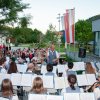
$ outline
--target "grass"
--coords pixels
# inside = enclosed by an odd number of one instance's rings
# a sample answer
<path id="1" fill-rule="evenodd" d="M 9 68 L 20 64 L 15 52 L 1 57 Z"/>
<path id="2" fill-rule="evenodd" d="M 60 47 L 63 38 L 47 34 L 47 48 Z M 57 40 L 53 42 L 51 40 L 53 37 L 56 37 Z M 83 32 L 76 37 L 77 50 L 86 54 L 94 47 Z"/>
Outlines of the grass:
<path id="1" fill-rule="evenodd" d="M 66 45 L 60 44 L 62 45 L 56 44 L 55 47 L 58 52 L 63 52 L 70 51 L 71 52 L 78 51 L 78 47 L 76 45 L 75 48 L 73 44 L 68 45 L 70 44 L 68 44 L 66 49 L 65 46 Z M 28 43 L 24 44 L 20 44 L 19 46 L 24 47 L 28 47 L 33 48 L 39 46 L 36 44 L 33 45 L 31 42 L 30 44 Z"/>
<path id="2" fill-rule="evenodd" d="M 73 45 L 74 44 L 70 44 L 71 45 L 68 44 L 66 49 L 64 45 L 58 46 L 60 45 L 56 45 L 56 49 L 59 53 L 59 51 L 62 52 L 70 51 L 71 52 L 78 51 L 78 47 Z"/>

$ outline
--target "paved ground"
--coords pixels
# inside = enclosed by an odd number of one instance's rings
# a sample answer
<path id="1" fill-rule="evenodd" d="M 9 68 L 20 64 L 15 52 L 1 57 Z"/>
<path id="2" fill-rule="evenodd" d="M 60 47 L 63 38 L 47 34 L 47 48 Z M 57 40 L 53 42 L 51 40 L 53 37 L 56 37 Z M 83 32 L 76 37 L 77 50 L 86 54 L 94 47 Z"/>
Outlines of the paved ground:
<path id="1" fill-rule="evenodd" d="M 80 61 L 91 62 L 100 62 L 100 57 L 97 56 L 92 54 L 86 54 L 86 57 L 84 58 L 79 58 L 78 56 L 78 52 L 66 52 L 67 55 L 76 61 Z"/>

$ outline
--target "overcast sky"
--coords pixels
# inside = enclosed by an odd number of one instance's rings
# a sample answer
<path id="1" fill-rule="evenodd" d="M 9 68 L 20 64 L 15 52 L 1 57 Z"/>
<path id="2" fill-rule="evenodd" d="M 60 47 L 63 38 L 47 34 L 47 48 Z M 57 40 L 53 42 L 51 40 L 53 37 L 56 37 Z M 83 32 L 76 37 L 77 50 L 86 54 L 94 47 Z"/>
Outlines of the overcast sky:
<path id="1" fill-rule="evenodd" d="M 25 15 L 29 14 L 33 16 L 32 20 L 31 18 L 31 23 L 32 23 L 29 27 L 33 28 L 32 29 L 36 28 L 43 32 L 45 32 L 48 28 L 49 24 L 54 24 L 52 25 L 57 27 L 56 28 L 57 31 L 59 26 L 57 18 L 59 13 L 62 15 L 66 12 L 66 9 L 70 9 L 75 8 L 75 22 L 79 20 L 77 19 L 86 19 L 95 15 L 96 15 L 100 14 L 100 0 L 23 0 L 23 2 L 31 4 L 30 5 L 30 9 L 25 10 L 24 13 Z"/>

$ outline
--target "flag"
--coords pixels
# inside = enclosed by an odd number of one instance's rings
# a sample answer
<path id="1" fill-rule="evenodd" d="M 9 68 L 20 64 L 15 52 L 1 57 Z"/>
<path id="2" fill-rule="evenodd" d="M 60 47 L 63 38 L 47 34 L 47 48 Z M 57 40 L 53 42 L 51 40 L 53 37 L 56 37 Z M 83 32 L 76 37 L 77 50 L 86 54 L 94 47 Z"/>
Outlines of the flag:
<path id="1" fill-rule="evenodd" d="M 65 39 L 67 43 L 74 43 L 74 36 L 75 38 L 74 34 L 75 36 L 75 30 L 74 32 L 75 28 L 74 30 L 75 26 L 75 20 L 74 22 L 75 16 L 75 9 L 67 9 L 65 14 L 64 17 L 65 31 Z"/>
<path id="2" fill-rule="evenodd" d="M 64 22 L 64 16 L 61 16 L 61 20 L 62 30 L 65 30 L 65 28 L 64 25 L 65 27 Z"/>

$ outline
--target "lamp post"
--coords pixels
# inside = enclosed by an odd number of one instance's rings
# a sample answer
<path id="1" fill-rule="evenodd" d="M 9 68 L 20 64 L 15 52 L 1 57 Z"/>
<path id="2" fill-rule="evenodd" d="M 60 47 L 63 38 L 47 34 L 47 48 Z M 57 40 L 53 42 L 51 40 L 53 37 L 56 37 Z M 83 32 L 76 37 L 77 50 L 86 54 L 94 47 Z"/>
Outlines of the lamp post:
<path id="1" fill-rule="evenodd" d="M 59 49 L 59 53 L 60 51 L 60 41 L 61 43 L 60 34 L 60 26 L 61 16 L 59 12 L 57 19 L 58 19 L 59 26 L 59 30 L 58 39 Z"/>

